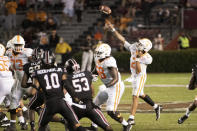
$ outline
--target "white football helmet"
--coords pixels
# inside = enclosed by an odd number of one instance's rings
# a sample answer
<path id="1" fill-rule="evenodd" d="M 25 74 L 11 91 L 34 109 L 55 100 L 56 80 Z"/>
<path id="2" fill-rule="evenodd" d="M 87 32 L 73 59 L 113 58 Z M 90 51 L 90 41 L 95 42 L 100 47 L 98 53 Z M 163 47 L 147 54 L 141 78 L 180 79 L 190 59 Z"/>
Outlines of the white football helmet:
<path id="1" fill-rule="evenodd" d="M 9 48 L 13 49 L 13 47 L 12 40 L 10 40 L 7 42 L 6 49 L 11 49 Z"/>
<path id="2" fill-rule="evenodd" d="M 12 42 L 14 51 L 19 53 L 23 51 L 25 44 L 25 42 L 22 36 L 18 35 L 17 35 L 13 37 Z"/>
<path id="3" fill-rule="evenodd" d="M 152 43 L 149 39 L 145 38 L 141 38 L 143 39 L 140 39 L 138 43 L 136 45 L 137 49 L 142 51 L 143 49 L 146 53 L 147 52 L 152 48 Z"/>
<path id="4" fill-rule="evenodd" d="M 95 50 L 94 56 L 95 58 L 95 60 L 103 59 L 110 56 L 111 54 L 111 48 L 108 44 L 104 43 L 103 43 L 99 45 L 98 46 Z"/>
<path id="5" fill-rule="evenodd" d="M 4 56 L 4 54 L 6 50 L 3 44 L 0 43 L 0 56 Z"/>

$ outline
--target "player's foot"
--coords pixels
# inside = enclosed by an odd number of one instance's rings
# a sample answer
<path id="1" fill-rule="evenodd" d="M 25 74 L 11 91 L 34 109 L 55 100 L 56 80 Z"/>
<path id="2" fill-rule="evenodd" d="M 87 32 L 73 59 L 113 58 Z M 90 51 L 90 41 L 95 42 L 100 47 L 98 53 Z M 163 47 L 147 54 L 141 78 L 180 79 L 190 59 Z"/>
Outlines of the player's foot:
<path id="1" fill-rule="evenodd" d="M 34 127 L 32 128 L 31 126 L 31 131 L 36 131 L 36 128 Z"/>
<path id="2" fill-rule="evenodd" d="M 4 131 L 18 131 L 16 129 L 16 125 L 15 124 L 11 124 L 11 125 L 4 129 Z"/>
<path id="3" fill-rule="evenodd" d="M 95 127 L 91 125 L 90 127 L 86 127 L 84 128 L 88 130 L 86 131 L 98 131 L 98 128 Z"/>
<path id="4" fill-rule="evenodd" d="M 188 116 L 186 115 L 182 116 L 180 119 L 179 117 L 178 124 L 182 124 L 187 118 L 188 120 Z"/>
<path id="5" fill-rule="evenodd" d="M 10 120 L 2 120 L 0 123 L 1 128 L 2 127 L 6 127 L 10 126 Z"/>
<path id="6" fill-rule="evenodd" d="M 61 122 L 63 125 L 64 123 L 65 131 L 69 131 L 68 128 L 68 122 L 64 119 L 62 119 Z"/>
<path id="7" fill-rule="evenodd" d="M 157 121 L 160 117 L 160 113 L 162 109 L 162 106 L 160 105 L 159 104 L 157 108 L 155 108 L 156 118 Z"/>
<path id="8" fill-rule="evenodd" d="M 21 127 L 21 130 L 27 130 L 28 128 L 27 123 L 26 125 L 26 121 L 25 123 L 20 123 Z"/>
<path id="9" fill-rule="evenodd" d="M 133 125 L 135 125 L 135 123 L 134 119 L 129 118 L 127 122 L 128 122 L 128 125 L 127 125 L 125 130 L 123 131 L 130 131 L 131 130 Z"/>

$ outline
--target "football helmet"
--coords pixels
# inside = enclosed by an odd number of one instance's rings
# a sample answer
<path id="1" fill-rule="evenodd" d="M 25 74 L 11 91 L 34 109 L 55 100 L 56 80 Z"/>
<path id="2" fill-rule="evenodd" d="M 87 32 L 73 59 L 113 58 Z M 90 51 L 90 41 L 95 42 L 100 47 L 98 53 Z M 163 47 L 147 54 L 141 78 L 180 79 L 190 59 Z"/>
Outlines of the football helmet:
<path id="1" fill-rule="evenodd" d="M 4 56 L 4 54 L 6 50 L 3 44 L 0 43 L 0 56 Z"/>
<path id="2" fill-rule="evenodd" d="M 11 49 L 9 48 L 13 49 L 13 47 L 12 40 L 9 40 L 6 45 L 6 49 Z"/>
<path id="3" fill-rule="evenodd" d="M 71 58 L 73 59 L 70 59 L 65 62 L 65 66 L 67 73 L 76 73 L 80 72 L 80 65 L 74 60 L 76 59 Z"/>
<path id="4" fill-rule="evenodd" d="M 19 53 L 23 51 L 25 44 L 25 42 L 22 36 L 18 35 L 17 35 L 13 37 L 12 42 L 14 51 Z"/>
<path id="5" fill-rule="evenodd" d="M 55 65 L 55 54 L 51 51 L 47 50 L 46 52 L 45 50 L 42 56 L 42 60 L 43 64 L 48 65 Z"/>
<path id="6" fill-rule="evenodd" d="M 104 43 L 100 44 L 95 50 L 95 53 L 94 54 L 95 60 L 98 60 L 103 59 L 110 56 L 111 54 L 111 48 L 108 44 Z"/>
<path id="7" fill-rule="evenodd" d="M 38 60 L 44 57 L 43 56 L 44 51 L 43 50 L 39 48 L 35 48 L 34 50 L 33 48 L 32 56 L 34 60 Z"/>
<path id="8" fill-rule="evenodd" d="M 146 53 L 147 52 L 152 48 L 152 43 L 149 39 L 145 38 L 141 39 L 140 38 L 138 43 L 137 41 L 136 45 L 137 49 L 143 51 L 143 49 Z"/>

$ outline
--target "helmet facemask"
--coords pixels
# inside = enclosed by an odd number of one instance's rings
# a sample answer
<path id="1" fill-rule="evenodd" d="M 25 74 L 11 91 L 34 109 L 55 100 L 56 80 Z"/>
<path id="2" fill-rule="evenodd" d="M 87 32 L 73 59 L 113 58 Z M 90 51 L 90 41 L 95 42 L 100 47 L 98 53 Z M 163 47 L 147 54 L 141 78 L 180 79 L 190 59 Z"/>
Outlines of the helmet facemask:
<path id="1" fill-rule="evenodd" d="M 14 51 L 18 53 L 22 52 L 24 48 L 24 45 L 22 44 L 14 44 Z"/>

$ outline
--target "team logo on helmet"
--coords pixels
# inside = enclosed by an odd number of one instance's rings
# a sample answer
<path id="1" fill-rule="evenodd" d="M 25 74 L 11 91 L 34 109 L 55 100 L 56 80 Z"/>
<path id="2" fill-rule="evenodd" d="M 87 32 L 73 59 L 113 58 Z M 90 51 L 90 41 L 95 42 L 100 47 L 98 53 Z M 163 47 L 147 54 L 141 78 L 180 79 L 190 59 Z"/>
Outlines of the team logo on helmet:
<path id="1" fill-rule="evenodd" d="M 70 59 L 65 62 L 65 66 L 67 73 L 76 73 L 80 71 L 80 66 L 74 59 Z"/>

